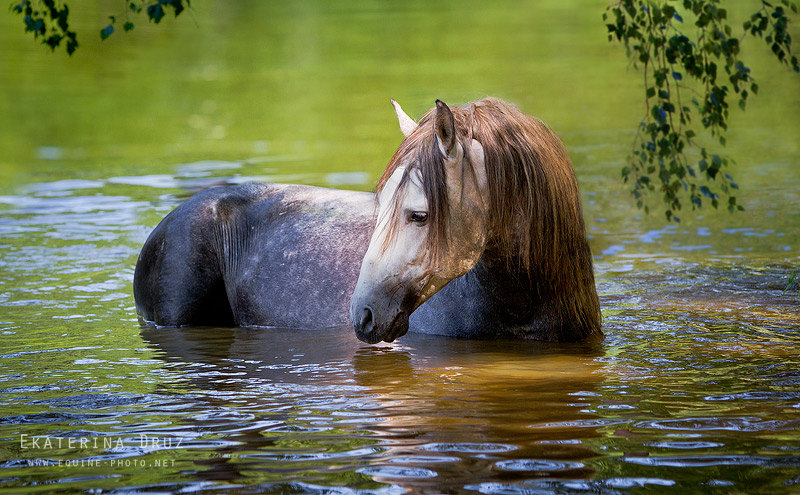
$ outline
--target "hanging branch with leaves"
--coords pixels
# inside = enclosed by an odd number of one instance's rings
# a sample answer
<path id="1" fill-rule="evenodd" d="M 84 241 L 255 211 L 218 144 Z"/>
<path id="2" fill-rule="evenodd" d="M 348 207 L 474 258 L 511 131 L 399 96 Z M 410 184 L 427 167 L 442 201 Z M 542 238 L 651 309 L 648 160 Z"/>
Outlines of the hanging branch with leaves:
<path id="1" fill-rule="evenodd" d="M 10 9 L 15 13 L 22 16 L 26 32 L 32 33 L 35 39 L 41 39 L 42 43 L 49 47 L 54 51 L 64 40 L 66 52 L 71 56 L 78 47 L 77 34 L 70 27 L 70 11 L 67 3 L 54 0 L 16 0 Z M 126 33 L 134 28 L 134 24 L 128 17 L 132 14 L 145 13 L 149 20 L 158 24 L 170 10 L 176 17 L 184 11 L 186 6 L 190 6 L 190 0 L 126 0 L 122 2 L 124 13 L 119 16 L 109 16 L 110 23 L 100 30 L 100 36 L 103 40 L 114 33 L 118 17 L 124 17 L 123 29 Z"/>
<path id="2" fill-rule="evenodd" d="M 642 71 L 645 90 L 645 115 L 639 126 L 628 165 L 622 169 L 623 181 L 633 184 L 632 192 L 639 207 L 647 211 L 646 194 L 659 190 L 662 194 L 668 220 L 680 221 L 676 214 L 688 196 L 692 208 L 702 207 L 705 198 L 716 209 L 722 200 L 730 211 L 742 210 L 733 193 L 738 187 L 731 176 L 723 171 L 732 159 L 714 151 L 714 145 L 725 146 L 730 102 L 737 101 L 740 108 L 745 109 L 748 98 L 758 92 L 758 86 L 749 68 L 740 57 L 740 41 L 748 36 L 763 38 L 779 61 L 800 74 L 797 57 L 792 55 L 786 8 L 797 14 L 797 4 L 787 0 L 774 3 L 761 0 L 759 9 L 742 24 L 743 34 L 735 35 L 720 0 L 681 0 L 669 1 L 623 0 L 608 7 L 604 15 L 610 41 L 619 41 L 625 45 L 629 59 Z"/>

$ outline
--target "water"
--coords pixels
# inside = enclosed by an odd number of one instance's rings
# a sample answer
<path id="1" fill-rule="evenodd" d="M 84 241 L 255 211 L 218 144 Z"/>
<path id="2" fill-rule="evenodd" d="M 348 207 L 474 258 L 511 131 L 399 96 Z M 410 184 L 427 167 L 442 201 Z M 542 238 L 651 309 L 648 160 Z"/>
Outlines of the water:
<path id="1" fill-rule="evenodd" d="M 638 75 L 627 69 L 620 49 L 605 44 L 600 3 L 591 6 L 552 1 L 487 6 L 473 2 L 391 5 L 364 1 L 333 6 L 319 3 L 207 2 L 188 16 L 158 27 L 139 21 L 134 32 L 99 43 L 93 35 L 107 10 L 90 2 L 73 5 L 82 46 L 72 59 L 46 54 L 23 35 L 14 17 L 0 16 L 3 53 L 0 75 L 0 350 L 0 491 L 238 492 L 513 493 L 790 493 L 800 491 L 800 300 L 796 289 L 786 290 L 800 250 L 799 83 L 753 46 L 753 66 L 762 90 L 728 136 L 745 212 L 684 211 L 679 226 L 635 210 L 618 178 L 639 111 Z M 258 179 L 368 190 L 400 141 L 388 98 L 395 97 L 416 117 L 440 98 L 455 104 L 488 94 L 500 96 L 545 119 L 567 142 L 580 180 L 604 317 L 605 341 L 569 345 L 465 341 L 407 335 L 394 344 L 364 345 L 347 329 L 309 331 L 196 328 L 156 330 L 138 325 L 130 286 L 137 252 L 152 227 L 184 198 L 208 185 Z"/>

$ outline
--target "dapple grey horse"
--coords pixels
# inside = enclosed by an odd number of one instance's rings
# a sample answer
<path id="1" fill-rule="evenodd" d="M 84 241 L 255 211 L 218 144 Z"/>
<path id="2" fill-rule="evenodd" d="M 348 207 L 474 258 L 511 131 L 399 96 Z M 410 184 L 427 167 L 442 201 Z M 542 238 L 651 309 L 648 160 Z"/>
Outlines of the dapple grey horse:
<path id="1" fill-rule="evenodd" d="M 145 243 L 136 266 L 133 289 L 140 317 L 161 326 L 205 325 L 316 328 L 353 324 L 357 337 L 366 342 L 392 341 L 410 331 L 469 338 L 518 338 L 557 341 L 574 341 L 601 334 L 599 306 L 575 175 L 562 141 L 542 122 L 497 99 L 489 98 L 455 108 L 440 102 L 417 123 L 394 102 L 404 140 L 378 182 L 376 195 L 298 185 L 256 184 L 212 188 L 195 195 L 164 218 Z"/>

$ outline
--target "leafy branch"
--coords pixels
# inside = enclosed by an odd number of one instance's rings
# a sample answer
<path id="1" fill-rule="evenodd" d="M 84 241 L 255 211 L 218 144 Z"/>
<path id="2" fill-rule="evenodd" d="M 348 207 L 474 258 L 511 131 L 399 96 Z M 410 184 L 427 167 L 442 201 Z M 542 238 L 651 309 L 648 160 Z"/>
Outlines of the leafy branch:
<path id="1" fill-rule="evenodd" d="M 26 32 L 32 33 L 35 39 L 39 39 L 53 51 L 64 41 L 66 52 L 71 56 L 78 47 L 77 33 L 70 28 L 70 11 L 67 3 L 54 0 L 15 0 L 11 7 L 12 12 L 22 16 Z M 140 14 L 144 12 L 148 19 L 157 24 L 171 11 L 177 18 L 190 4 L 190 0 L 141 0 L 129 1 L 122 1 L 125 10 L 123 28 L 126 33 L 134 28 L 134 23 L 129 19 L 129 14 Z M 110 23 L 100 30 L 100 37 L 104 40 L 114 33 L 117 20 L 117 16 L 109 16 Z"/>
<path id="2" fill-rule="evenodd" d="M 761 38 L 767 43 L 778 60 L 800 74 L 797 56 L 792 55 L 786 8 L 797 14 L 798 6 L 789 0 L 782 0 L 776 4 L 760 0 L 760 8 L 742 24 L 744 32 L 737 36 L 727 19 L 727 11 L 720 6 L 720 0 L 622 0 L 606 8 L 604 14 L 609 40 L 623 43 L 634 66 L 641 69 L 645 88 L 645 114 L 639 125 L 629 162 L 622 170 L 623 181 L 633 183 L 632 193 L 639 208 L 649 211 L 644 197 L 658 189 L 666 206 L 665 214 L 668 220 L 681 221 L 675 212 L 681 209 L 687 195 L 693 209 L 702 207 L 704 199 L 717 209 L 722 198 L 731 212 L 742 209 L 733 193 L 738 187 L 732 176 L 722 171 L 732 160 L 702 143 L 711 142 L 724 148 L 731 100 L 736 101 L 741 110 L 745 109 L 748 98 L 758 92 L 758 86 L 749 68 L 740 57 L 741 40 L 748 36 Z M 703 136 L 697 136 L 698 122 Z"/>

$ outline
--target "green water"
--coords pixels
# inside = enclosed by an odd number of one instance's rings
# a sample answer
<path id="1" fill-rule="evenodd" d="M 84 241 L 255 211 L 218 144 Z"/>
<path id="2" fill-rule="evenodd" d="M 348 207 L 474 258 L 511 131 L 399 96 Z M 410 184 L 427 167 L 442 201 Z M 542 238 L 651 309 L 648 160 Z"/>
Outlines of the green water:
<path id="1" fill-rule="evenodd" d="M 745 212 L 684 211 L 679 226 L 637 211 L 618 177 L 642 111 L 638 74 L 628 67 L 621 48 L 607 43 L 601 18 L 604 2 L 244 2 L 195 2 L 192 11 L 154 27 L 140 18 L 134 31 L 100 42 L 96 33 L 122 3 L 77 1 L 71 6 L 81 46 L 71 59 L 33 43 L 10 12 L 0 16 L 0 492 L 105 491 L 327 492 L 534 493 L 631 492 L 791 493 L 800 490 L 800 304 L 796 290 L 784 290 L 800 258 L 800 79 L 771 61 L 766 47 L 744 45 L 762 91 L 732 120 L 728 143 Z M 462 341 L 406 336 L 393 345 L 364 346 L 346 329 L 322 333 L 212 329 L 151 330 L 138 326 L 130 284 L 138 249 L 157 222 L 189 194 L 209 185 L 257 179 L 369 190 L 401 140 L 388 98 L 396 98 L 411 116 L 420 116 L 438 98 L 455 105 L 488 95 L 498 96 L 543 119 L 561 135 L 570 150 L 581 187 L 607 335 L 602 343 L 566 346 Z M 730 10 L 746 13 L 749 2 L 739 1 Z"/>

